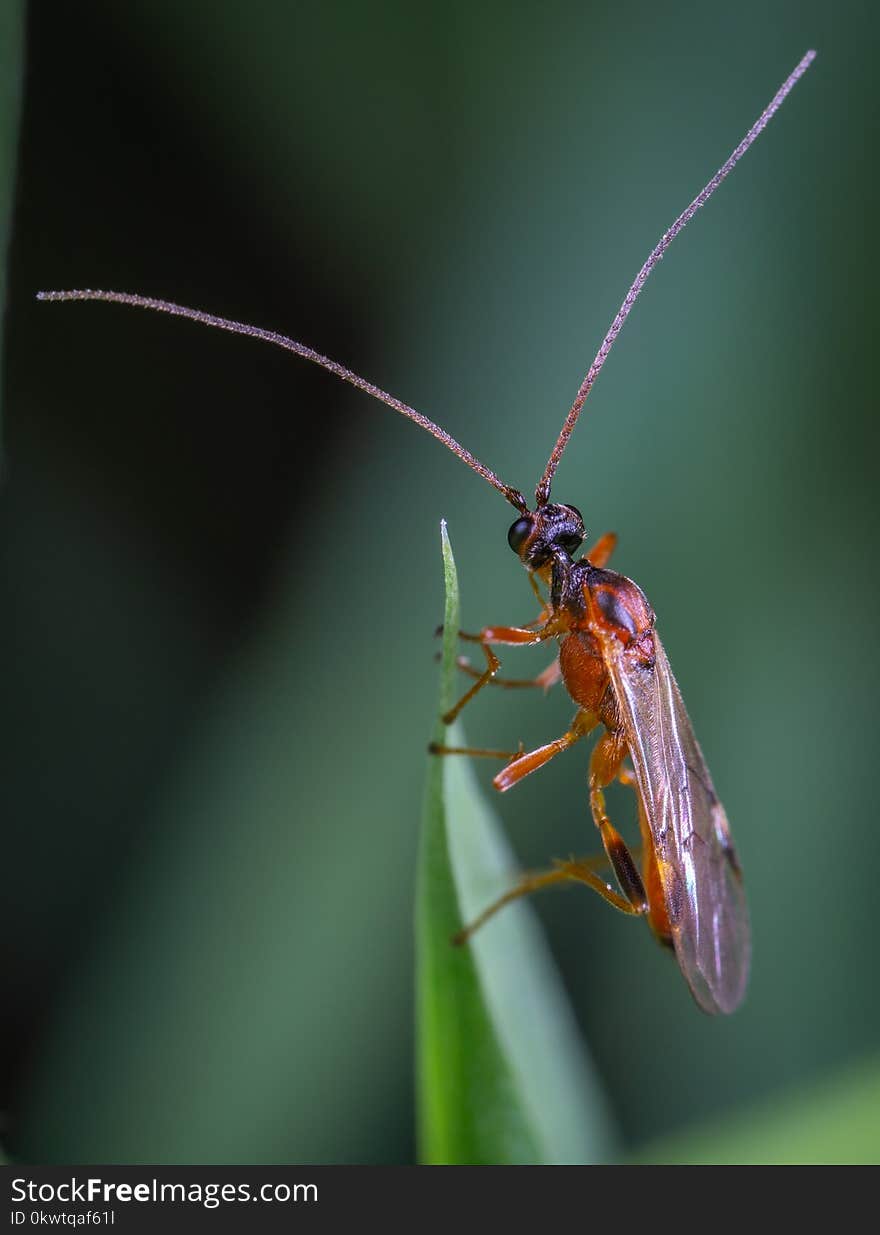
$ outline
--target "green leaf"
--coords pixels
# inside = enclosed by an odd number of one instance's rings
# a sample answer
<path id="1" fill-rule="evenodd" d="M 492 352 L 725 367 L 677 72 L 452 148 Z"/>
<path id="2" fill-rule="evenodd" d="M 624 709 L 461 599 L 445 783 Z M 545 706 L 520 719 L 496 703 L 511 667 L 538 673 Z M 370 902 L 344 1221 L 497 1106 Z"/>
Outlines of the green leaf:
<path id="1" fill-rule="evenodd" d="M 534 915 L 523 901 L 508 907 L 462 948 L 452 947 L 451 936 L 516 879 L 515 863 L 492 811 L 484 801 L 468 759 L 434 757 L 429 764 L 416 904 L 417 1048 L 420 1157 L 425 1163 L 494 1164 L 529 1163 L 573 1164 L 597 1162 L 613 1154 L 614 1138 L 608 1108 Z M 459 603 L 455 566 L 444 522 L 441 529 L 446 588 L 441 713 L 453 702 Z M 461 726 L 451 729 L 449 744 L 464 745 Z M 446 741 L 446 729 L 439 721 L 434 740 Z"/>
<path id="2" fill-rule="evenodd" d="M 880 1164 L 880 1061 L 876 1057 L 846 1069 L 837 1076 L 732 1117 L 664 1141 L 653 1143 L 638 1154 L 639 1162 L 661 1164 L 784 1165 Z"/>

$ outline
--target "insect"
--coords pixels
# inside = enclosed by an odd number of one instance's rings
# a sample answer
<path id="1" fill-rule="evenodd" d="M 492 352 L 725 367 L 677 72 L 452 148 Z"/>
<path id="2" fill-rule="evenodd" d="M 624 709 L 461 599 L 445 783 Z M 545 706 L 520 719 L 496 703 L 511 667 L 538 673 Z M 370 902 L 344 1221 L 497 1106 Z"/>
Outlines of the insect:
<path id="1" fill-rule="evenodd" d="M 40 292 L 37 298 L 50 301 L 98 300 L 151 309 L 272 343 L 319 365 L 420 425 L 499 491 L 518 513 L 508 533 L 508 543 L 525 567 L 541 608 L 538 618 L 527 626 L 490 626 L 460 638 L 479 644 L 487 665 L 482 673 L 462 657 L 461 667 L 476 680 L 443 720 L 449 724 L 487 684 L 518 685 L 496 677 L 501 664 L 493 647 L 555 643 L 559 650 L 551 666 L 529 684 L 544 688 L 561 680 L 578 709 L 567 733 L 532 752 L 502 752 L 434 745 L 436 755 L 500 755 L 508 761 L 492 782 L 500 792 L 509 789 L 597 729 L 603 730 L 588 763 L 591 813 L 604 845 L 603 859 L 557 861 L 547 872 L 526 875 L 456 936 L 460 944 L 505 904 L 544 887 L 571 882 L 585 884 L 623 913 L 646 917 L 656 938 L 671 947 L 698 1006 L 708 1013 L 732 1013 L 743 1000 L 750 963 L 749 921 L 741 871 L 726 819 L 655 626 L 655 614 L 638 585 L 607 567 L 617 538 L 607 533 L 584 556 L 576 557 L 586 536 L 583 519 L 576 506 L 550 501 L 554 473 L 589 393 L 641 289 L 671 243 L 757 138 L 816 56 L 808 50 L 732 154 L 658 242 L 632 284 L 581 385 L 536 488 L 534 507 L 436 424 L 400 400 L 305 345 L 277 333 L 138 294 L 86 289 Z M 641 861 L 637 861 L 606 814 L 604 791 L 615 779 L 634 788 L 641 835 Z M 597 873 L 607 862 L 619 886 L 613 888 Z"/>

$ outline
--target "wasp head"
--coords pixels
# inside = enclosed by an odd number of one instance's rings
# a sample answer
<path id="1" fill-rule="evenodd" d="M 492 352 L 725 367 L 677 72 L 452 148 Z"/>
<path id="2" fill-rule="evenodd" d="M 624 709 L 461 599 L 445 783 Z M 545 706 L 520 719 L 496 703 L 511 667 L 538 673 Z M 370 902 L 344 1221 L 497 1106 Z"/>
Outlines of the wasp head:
<path id="1" fill-rule="evenodd" d="M 561 552 L 570 558 L 582 544 L 585 534 L 583 519 L 579 511 L 573 506 L 554 503 L 546 503 L 538 506 L 534 512 L 526 512 L 512 524 L 508 533 L 508 543 L 526 567 L 535 570 L 544 567 L 556 558 Z"/>

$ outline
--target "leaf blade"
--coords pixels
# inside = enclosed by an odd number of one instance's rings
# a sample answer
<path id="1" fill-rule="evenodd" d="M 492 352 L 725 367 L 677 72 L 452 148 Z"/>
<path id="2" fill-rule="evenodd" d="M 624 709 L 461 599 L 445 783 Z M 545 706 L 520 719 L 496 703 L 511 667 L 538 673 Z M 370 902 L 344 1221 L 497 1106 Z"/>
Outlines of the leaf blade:
<path id="1" fill-rule="evenodd" d="M 516 866 L 493 814 L 482 798 L 473 770 L 463 758 L 434 759 L 428 773 L 417 895 L 417 977 L 419 1137 L 423 1162 L 513 1163 L 585 1163 L 608 1158 L 615 1140 L 606 1101 L 578 1033 L 553 964 L 531 910 L 523 902 L 509 907 L 460 950 L 450 946 L 450 936 L 511 883 Z M 447 709 L 453 696 L 459 601 L 454 562 L 444 523 L 441 530 L 446 590 L 441 710 Z M 459 725 L 452 736 L 455 745 L 465 744 Z M 445 730 L 439 721 L 435 740 L 443 740 Z"/>
<path id="2" fill-rule="evenodd" d="M 639 1151 L 634 1160 L 648 1164 L 745 1165 L 877 1165 L 880 1161 L 880 1122 L 876 1116 L 880 1105 L 880 1059 L 876 1056 L 858 1061 L 815 1082 L 718 1120 L 650 1143 Z"/>

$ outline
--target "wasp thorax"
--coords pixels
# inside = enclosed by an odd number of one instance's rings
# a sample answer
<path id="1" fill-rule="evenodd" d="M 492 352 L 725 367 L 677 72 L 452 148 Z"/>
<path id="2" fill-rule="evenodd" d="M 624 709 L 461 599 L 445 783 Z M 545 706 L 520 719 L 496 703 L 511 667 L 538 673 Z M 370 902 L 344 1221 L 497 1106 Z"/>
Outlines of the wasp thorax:
<path id="1" fill-rule="evenodd" d="M 508 530 L 508 543 L 524 564 L 532 568 L 544 566 L 561 552 L 570 556 L 575 553 L 583 542 L 585 532 L 582 516 L 576 507 L 554 503 L 547 503 L 521 516 Z"/>
<path id="2" fill-rule="evenodd" d="M 585 579 L 585 585 L 589 590 L 594 618 L 626 644 L 633 638 L 639 638 L 654 627 L 655 615 L 642 590 L 631 580 L 611 570 L 590 567 Z"/>

